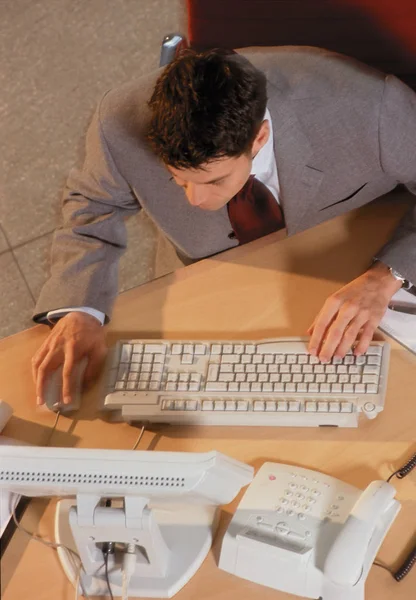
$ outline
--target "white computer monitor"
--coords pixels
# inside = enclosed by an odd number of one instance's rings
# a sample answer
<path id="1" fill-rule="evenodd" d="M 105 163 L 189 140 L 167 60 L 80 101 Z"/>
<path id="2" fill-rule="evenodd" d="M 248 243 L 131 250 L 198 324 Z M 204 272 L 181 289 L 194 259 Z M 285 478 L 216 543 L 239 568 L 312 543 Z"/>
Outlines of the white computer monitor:
<path id="1" fill-rule="evenodd" d="M 103 542 L 116 542 L 116 552 L 108 557 L 108 572 L 113 595 L 123 594 L 123 567 L 128 547 L 130 571 L 128 591 L 130 597 L 171 597 L 185 585 L 201 565 L 211 546 L 217 522 L 217 507 L 233 500 L 242 487 L 250 483 L 253 476 L 253 468 L 217 452 L 197 453 L 135 451 L 2 446 L 0 450 L 0 488 L 28 496 L 57 496 L 70 498 L 59 502 L 56 515 L 55 534 L 56 540 L 80 554 L 84 571 L 81 575 L 81 586 L 90 595 L 106 595 L 107 591 L 102 546 Z M 59 553 L 62 565 L 67 575 L 75 585 L 78 575 L 78 569 L 68 552 L 61 549 Z M 107 499 L 112 499 L 111 506 L 104 505 Z M 135 567 L 131 571 L 132 553 Z"/>

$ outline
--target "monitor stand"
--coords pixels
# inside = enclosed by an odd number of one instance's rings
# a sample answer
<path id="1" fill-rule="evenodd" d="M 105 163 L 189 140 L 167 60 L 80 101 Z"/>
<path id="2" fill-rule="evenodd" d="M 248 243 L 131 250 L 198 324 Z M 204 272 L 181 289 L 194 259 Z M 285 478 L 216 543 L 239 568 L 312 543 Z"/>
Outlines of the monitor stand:
<path id="1" fill-rule="evenodd" d="M 86 592 L 91 596 L 108 596 L 102 548 L 102 542 L 115 542 L 114 553 L 108 555 L 108 573 L 113 596 L 121 596 L 123 591 L 123 558 L 127 544 L 135 544 L 135 567 L 127 589 L 130 598 L 150 597 L 169 598 L 175 595 L 194 575 L 209 552 L 218 522 L 218 510 L 216 506 L 182 504 L 174 503 L 148 506 L 147 499 L 126 497 L 112 500 L 111 506 L 104 506 L 100 496 L 77 495 L 77 498 L 60 500 L 57 505 L 55 521 L 55 541 L 68 547 L 81 557 L 83 569 L 80 573 L 77 558 L 63 548 L 58 548 L 58 555 L 64 571 L 71 582 L 75 587 L 80 574 L 79 594 Z"/>

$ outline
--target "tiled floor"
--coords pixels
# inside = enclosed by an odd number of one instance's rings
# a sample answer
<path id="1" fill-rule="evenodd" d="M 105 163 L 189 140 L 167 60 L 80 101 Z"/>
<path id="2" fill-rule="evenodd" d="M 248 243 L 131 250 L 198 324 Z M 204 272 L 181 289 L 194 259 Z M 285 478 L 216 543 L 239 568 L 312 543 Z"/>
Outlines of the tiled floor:
<path id="1" fill-rule="evenodd" d="M 33 306 L 48 273 L 50 245 L 53 231 L 59 220 L 61 192 L 68 172 L 82 150 L 84 132 L 97 102 L 105 90 L 158 68 L 161 38 L 168 32 L 186 30 L 184 0 L 113 0 L 107 3 L 100 0 L 55 0 L 51 3 L 43 0 L 17 0 L 2 5 L 0 24 L 0 124 L 2 143 L 0 167 L 0 337 L 10 335 L 30 326 Z M 124 290 L 142 283 L 153 277 L 158 242 L 154 227 L 143 215 L 129 220 L 130 245 L 120 268 L 120 289 Z"/>

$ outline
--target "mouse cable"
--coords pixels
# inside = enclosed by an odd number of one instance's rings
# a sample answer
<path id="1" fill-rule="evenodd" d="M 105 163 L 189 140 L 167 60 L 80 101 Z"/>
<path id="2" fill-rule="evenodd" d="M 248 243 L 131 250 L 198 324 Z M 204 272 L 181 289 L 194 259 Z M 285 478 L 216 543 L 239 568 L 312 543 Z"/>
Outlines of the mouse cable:
<path id="1" fill-rule="evenodd" d="M 44 446 L 47 447 L 48 447 L 51 441 L 53 435 L 56 429 L 59 419 L 61 412 L 59 409 L 56 414 L 55 422 L 54 423 L 52 428 L 49 433 L 49 435 Z"/>
<path id="2" fill-rule="evenodd" d="M 82 581 L 80 577 L 81 572 L 83 568 L 81 559 L 78 553 L 63 544 L 50 541 L 46 540 L 34 533 L 29 531 L 23 526 L 19 523 L 16 517 L 14 509 L 12 511 L 12 517 L 14 521 L 16 527 L 27 535 L 32 539 L 45 545 L 55 550 L 62 548 L 67 551 L 69 555 L 72 559 L 76 558 L 78 562 L 78 573 L 76 581 L 75 594 L 76 600 L 78 599 L 78 584 L 80 584 L 83 594 L 85 598 L 90 598 L 83 586 Z M 75 566 L 75 563 L 72 564 Z"/>

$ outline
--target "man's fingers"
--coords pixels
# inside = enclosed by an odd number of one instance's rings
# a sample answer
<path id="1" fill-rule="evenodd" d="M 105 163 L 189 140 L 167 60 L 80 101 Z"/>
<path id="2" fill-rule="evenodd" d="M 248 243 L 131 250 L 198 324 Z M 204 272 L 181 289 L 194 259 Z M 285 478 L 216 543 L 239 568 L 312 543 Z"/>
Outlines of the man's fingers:
<path id="1" fill-rule="evenodd" d="M 368 315 L 359 315 L 348 325 L 340 342 L 338 346 L 335 350 L 335 356 L 336 356 L 342 359 L 351 348 L 358 337 L 360 331 L 368 320 Z"/>
<path id="2" fill-rule="evenodd" d="M 373 337 L 376 327 L 372 322 L 368 322 L 363 329 L 361 334 L 360 339 L 354 351 L 354 355 L 358 356 L 366 352 Z"/>
<path id="3" fill-rule="evenodd" d="M 61 364 L 62 360 L 62 355 L 61 351 L 57 352 L 55 348 L 50 348 L 49 351 L 39 366 L 37 370 L 36 377 L 36 390 L 37 404 L 40 405 L 44 404 L 45 400 L 44 396 L 45 386 L 46 381 L 51 372 L 55 370 Z"/>
<path id="4" fill-rule="evenodd" d="M 95 378 L 99 371 L 106 357 L 107 353 L 107 347 L 103 346 L 93 352 L 89 358 L 88 364 L 84 374 L 84 386 L 88 386 L 89 383 Z"/>
<path id="5" fill-rule="evenodd" d="M 65 346 L 65 355 L 62 376 L 62 396 L 64 404 L 70 404 L 72 399 L 72 377 L 74 366 L 74 349 L 71 343 Z"/>
<path id="6" fill-rule="evenodd" d="M 309 352 L 313 355 L 317 355 L 319 349 L 324 338 L 328 326 L 332 321 L 340 306 L 340 301 L 333 297 L 330 297 L 325 303 L 323 308 L 316 318 L 313 331 L 309 345 Z"/>
<path id="7" fill-rule="evenodd" d="M 40 366 L 51 349 L 49 344 L 44 343 L 32 359 L 32 376 L 35 383 L 36 384 L 38 372 Z"/>
<path id="8" fill-rule="evenodd" d="M 319 354 L 319 359 L 323 362 L 329 361 L 333 356 L 336 349 L 340 343 L 344 335 L 346 329 L 355 316 L 357 311 L 355 307 L 347 306 L 341 310 L 330 326 Z"/>

